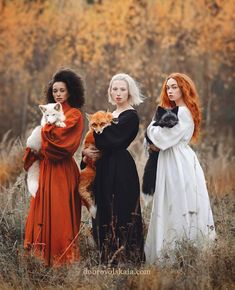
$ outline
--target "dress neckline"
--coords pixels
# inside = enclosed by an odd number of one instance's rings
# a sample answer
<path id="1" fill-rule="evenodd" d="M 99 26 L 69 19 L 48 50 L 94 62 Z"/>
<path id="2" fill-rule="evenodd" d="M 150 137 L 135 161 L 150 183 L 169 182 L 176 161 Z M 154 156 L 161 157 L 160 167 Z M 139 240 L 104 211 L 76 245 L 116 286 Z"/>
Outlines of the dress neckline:
<path id="1" fill-rule="evenodd" d="M 128 111 L 135 111 L 136 113 L 136 110 L 134 109 L 129 109 L 125 110 L 120 113 L 119 114 L 116 118 L 117 118 L 122 114 Z"/>
<path id="2" fill-rule="evenodd" d="M 71 107 L 70 104 L 66 101 L 62 103 L 61 104 L 64 112 L 68 111 Z"/>

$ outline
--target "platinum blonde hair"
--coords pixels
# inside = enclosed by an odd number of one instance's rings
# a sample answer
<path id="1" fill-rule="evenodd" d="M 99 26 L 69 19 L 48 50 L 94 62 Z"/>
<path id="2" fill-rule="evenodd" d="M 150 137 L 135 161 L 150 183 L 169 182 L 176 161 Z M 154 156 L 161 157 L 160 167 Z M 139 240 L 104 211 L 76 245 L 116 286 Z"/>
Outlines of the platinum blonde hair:
<path id="1" fill-rule="evenodd" d="M 138 105 L 143 102 L 144 98 L 144 97 L 141 92 L 138 84 L 132 77 L 127 74 L 123 73 L 120 73 L 113 76 L 110 82 L 108 90 L 108 99 L 111 104 L 115 105 L 115 103 L 113 99 L 112 100 L 111 91 L 113 82 L 117 80 L 122 80 L 126 82 L 128 86 L 129 99 L 129 104 L 132 105 Z"/>

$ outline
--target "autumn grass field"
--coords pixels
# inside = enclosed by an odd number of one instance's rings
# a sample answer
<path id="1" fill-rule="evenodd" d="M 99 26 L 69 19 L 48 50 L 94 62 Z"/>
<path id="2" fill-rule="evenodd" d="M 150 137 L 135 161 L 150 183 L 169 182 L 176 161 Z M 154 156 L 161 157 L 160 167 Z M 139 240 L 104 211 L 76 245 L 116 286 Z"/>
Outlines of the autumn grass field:
<path id="1" fill-rule="evenodd" d="M 234 289 L 235 283 L 234 263 L 235 259 L 234 250 L 235 242 L 234 209 L 234 153 L 231 149 L 232 140 L 226 143 L 219 143 L 216 149 L 209 145 L 198 146 L 198 155 L 205 172 L 216 226 L 217 238 L 212 247 L 205 249 L 196 248 L 193 244 L 187 241 L 182 242 L 173 254 L 173 261 L 167 257 L 161 265 L 150 267 L 144 264 L 140 266 L 129 264 L 120 264 L 113 268 L 109 268 L 99 264 L 99 256 L 92 238 L 90 221 L 85 208 L 83 212 L 80 236 L 81 261 L 70 266 L 59 268 L 45 268 L 41 263 L 25 253 L 23 249 L 24 227 L 30 198 L 27 191 L 25 181 L 26 174 L 22 169 L 21 161 L 24 147 L 24 142 L 18 139 L 14 141 L 6 134 L 0 144 L 0 179 L 1 183 L 0 196 L 0 289 L 140 289 L 229 289 Z M 140 177 L 142 173 L 145 159 L 142 147 L 141 136 L 138 137 L 130 149 L 136 161 Z M 150 215 L 150 205 L 146 208 L 142 201 L 142 208 L 146 232 Z"/>

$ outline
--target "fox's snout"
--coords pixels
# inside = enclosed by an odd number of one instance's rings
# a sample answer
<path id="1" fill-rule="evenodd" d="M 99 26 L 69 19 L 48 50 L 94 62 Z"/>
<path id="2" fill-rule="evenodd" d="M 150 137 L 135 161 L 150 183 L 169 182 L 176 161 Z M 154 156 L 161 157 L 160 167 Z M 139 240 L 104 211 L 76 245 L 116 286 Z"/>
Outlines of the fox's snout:
<path id="1" fill-rule="evenodd" d="M 104 129 L 107 125 L 106 126 L 100 127 L 96 127 L 94 128 L 93 126 L 94 131 L 98 134 L 102 134 L 102 133 Z"/>

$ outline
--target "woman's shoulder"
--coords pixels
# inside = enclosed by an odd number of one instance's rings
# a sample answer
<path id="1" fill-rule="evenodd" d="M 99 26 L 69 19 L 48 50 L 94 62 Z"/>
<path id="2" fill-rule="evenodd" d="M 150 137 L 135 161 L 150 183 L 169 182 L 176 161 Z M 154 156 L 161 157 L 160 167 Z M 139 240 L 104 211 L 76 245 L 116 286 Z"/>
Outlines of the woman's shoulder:
<path id="1" fill-rule="evenodd" d="M 138 116 L 137 111 L 134 109 L 128 109 L 124 111 L 119 114 L 119 117 L 124 116 Z"/>
<path id="2" fill-rule="evenodd" d="M 126 122 L 130 121 L 135 122 L 139 122 L 139 118 L 136 110 L 134 109 L 129 109 L 127 110 L 126 110 L 119 114 L 118 118 L 121 123 L 121 121 Z"/>
<path id="3" fill-rule="evenodd" d="M 69 116 L 80 117 L 82 116 L 81 110 L 80 112 L 80 109 L 72 107 L 67 111 L 67 115 Z"/>
<path id="4" fill-rule="evenodd" d="M 180 120 L 181 119 L 185 121 L 193 121 L 192 115 L 188 107 L 186 106 L 179 106 L 178 112 L 178 116 Z"/>
<path id="5" fill-rule="evenodd" d="M 117 120 L 116 125 L 118 126 L 112 126 L 112 128 L 122 128 L 119 126 L 129 126 L 130 124 L 130 127 L 134 125 L 134 126 L 138 124 L 139 124 L 139 118 L 137 114 L 136 110 L 132 109 L 128 109 L 124 111 L 123 111 L 117 116 L 113 113 L 114 118 Z"/>
<path id="6" fill-rule="evenodd" d="M 178 109 L 179 107 L 178 111 L 178 115 L 184 115 L 182 116 L 187 115 L 191 115 L 191 113 L 188 107 L 186 106 L 179 106 Z"/>

